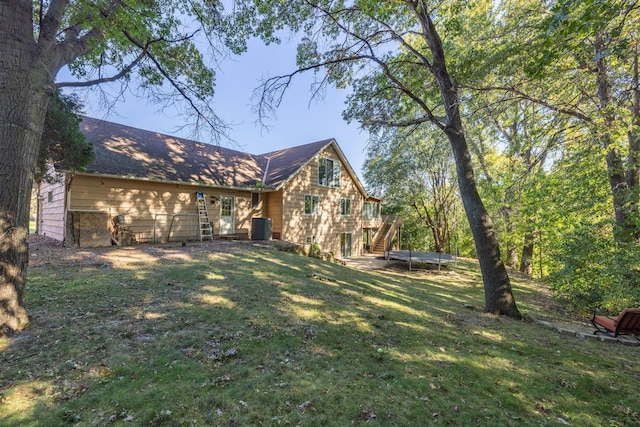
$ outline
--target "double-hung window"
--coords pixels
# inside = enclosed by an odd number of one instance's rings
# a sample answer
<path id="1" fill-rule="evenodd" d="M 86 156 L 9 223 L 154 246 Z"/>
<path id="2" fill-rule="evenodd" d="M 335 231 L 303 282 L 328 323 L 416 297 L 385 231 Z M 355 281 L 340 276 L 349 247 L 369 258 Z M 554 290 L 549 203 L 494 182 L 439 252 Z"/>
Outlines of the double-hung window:
<path id="1" fill-rule="evenodd" d="M 351 199 L 341 199 L 340 202 L 340 211 L 341 215 L 346 216 L 351 215 Z"/>
<path id="2" fill-rule="evenodd" d="M 304 214 L 307 215 L 316 215 L 318 214 L 319 202 L 319 197 L 314 195 L 305 195 L 304 198 Z"/>
<path id="3" fill-rule="evenodd" d="M 326 158 L 320 158 L 318 164 L 318 184 L 322 186 L 333 187 L 340 187 L 341 163 L 337 160 Z"/>

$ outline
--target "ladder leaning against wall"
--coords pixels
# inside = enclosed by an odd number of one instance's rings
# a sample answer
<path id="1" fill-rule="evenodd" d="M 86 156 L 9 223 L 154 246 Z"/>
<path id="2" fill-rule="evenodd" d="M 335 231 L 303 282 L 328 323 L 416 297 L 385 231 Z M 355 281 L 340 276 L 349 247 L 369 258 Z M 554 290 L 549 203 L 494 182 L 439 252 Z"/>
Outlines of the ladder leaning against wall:
<path id="1" fill-rule="evenodd" d="M 209 240 L 213 241 L 212 229 L 208 214 L 206 200 L 202 192 L 197 192 L 198 217 L 199 219 L 199 232 L 201 241 L 205 240 Z"/>

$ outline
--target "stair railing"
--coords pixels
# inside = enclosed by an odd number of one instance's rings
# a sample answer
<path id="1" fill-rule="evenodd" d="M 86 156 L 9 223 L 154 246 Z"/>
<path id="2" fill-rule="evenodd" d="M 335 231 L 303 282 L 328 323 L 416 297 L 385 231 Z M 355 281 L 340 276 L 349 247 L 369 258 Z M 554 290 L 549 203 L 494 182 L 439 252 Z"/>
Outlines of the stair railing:
<path id="1" fill-rule="evenodd" d="M 401 217 L 397 216 L 388 216 L 387 219 L 392 218 L 389 228 L 387 232 L 384 237 L 384 247 L 385 257 L 388 257 L 388 253 L 391 249 L 391 245 L 393 237 L 397 232 L 402 224 Z"/>

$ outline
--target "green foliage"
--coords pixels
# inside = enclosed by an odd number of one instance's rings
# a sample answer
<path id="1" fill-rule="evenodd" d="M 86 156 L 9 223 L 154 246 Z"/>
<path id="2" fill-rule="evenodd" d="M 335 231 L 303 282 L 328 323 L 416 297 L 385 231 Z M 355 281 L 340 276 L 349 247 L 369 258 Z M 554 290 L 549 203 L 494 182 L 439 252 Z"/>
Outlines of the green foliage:
<path id="1" fill-rule="evenodd" d="M 576 242 L 576 224 L 609 224 L 613 216 L 611 188 L 634 187 L 634 150 L 630 142 L 639 134 L 637 71 L 633 68 L 637 58 L 639 10 L 635 2 L 564 0 L 550 3 L 533 0 L 497 2 L 426 2 L 442 41 L 449 71 L 459 98 L 467 143 L 471 146 L 477 181 L 495 226 L 503 251 L 511 256 L 533 246 L 540 276 L 552 275 L 566 292 L 580 269 L 566 252 L 569 248 L 585 248 Z M 299 45 L 298 62 L 301 70 L 326 71 L 322 84 L 352 87 L 343 116 L 347 120 L 359 121 L 372 136 L 364 178 L 391 203 L 403 206 L 404 230 L 420 246 L 429 239 L 410 208 L 429 189 L 413 176 L 426 160 L 405 138 L 394 137 L 388 127 L 404 128 L 407 134 L 422 132 L 421 126 L 430 124 L 441 130 L 451 124 L 440 94 L 438 83 L 429 73 L 434 57 L 409 2 L 381 2 L 377 1 L 335 2 L 322 0 L 315 2 L 256 2 L 273 7 L 276 12 L 264 11 L 269 19 L 283 17 L 279 28 L 305 29 L 305 40 Z M 631 220 L 638 224 L 638 199 L 640 191 L 617 191 Z M 576 289 L 576 306 L 612 305 L 613 292 L 594 292 L 595 298 L 582 303 Z M 603 261 L 602 277 L 622 277 L 623 264 L 611 259 Z M 594 244 L 602 255 L 614 250 L 603 242 L 615 236 L 604 236 Z M 472 253 L 468 229 L 454 239 Z M 287 81 L 274 79 L 264 92 L 282 89 Z M 625 285 L 628 279 L 615 281 L 621 294 L 634 296 Z M 605 159 L 611 154 L 617 154 L 615 168 L 608 167 Z M 580 276 L 580 286 L 594 288 L 585 276 Z M 623 178 L 616 185 L 608 186 L 614 173 Z M 602 88 L 612 90 L 603 103 Z M 579 239 L 586 246 L 589 240 Z"/>
<path id="2" fill-rule="evenodd" d="M 56 178 L 47 169 L 48 161 L 58 165 L 63 169 L 71 171 L 75 170 L 82 171 L 94 158 L 92 143 L 86 141 L 84 136 L 81 132 L 79 126 L 81 119 L 80 114 L 82 106 L 75 95 L 66 95 L 57 89 L 49 104 L 39 151 L 36 173 L 36 180 L 50 182 Z"/>
<path id="3" fill-rule="evenodd" d="M 198 126 L 206 123 L 213 131 L 213 139 L 225 131 L 225 125 L 213 110 L 210 101 L 215 91 L 215 70 L 218 60 L 230 52 L 240 53 L 246 50 L 247 32 L 242 29 L 243 22 L 232 19 L 229 14 L 225 14 L 222 2 L 205 0 L 188 1 L 178 0 L 115 2 L 104 2 L 100 5 L 82 0 L 75 2 L 63 2 L 60 7 L 47 9 L 59 3 L 34 3 L 34 35 L 55 33 L 61 63 L 50 65 L 53 70 L 66 66 L 80 82 L 79 86 L 89 86 L 115 81 L 120 83 L 122 92 L 128 90 L 157 104 L 181 107 L 190 113 L 191 124 Z M 57 87 L 78 87 L 77 82 L 57 81 Z M 45 15 L 51 19 L 40 21 Z M 49 29 L 50 24 L 59 25 Z"/>
<path id="4" fill-rule="evenodd" d="M 564 265 L 559 271 L 551 275 L 549 279 L 559 298 L 581 313 L 597 312 L 616 313 L 625 308 L 640 306 L 640 245 L 636 243 L 625 243 L 615 242 L 612 238 L 612 224 L 608 222 L 596 224 L 579 224 L 573 227 L 572 233 L 564 235 L 562 240 L 558 242 L 560 262 Z"/>
<path id="5" fill-rule="evenodd" d="M 430 130 L 425 126 L 408 129 L 383 129 L 371 138 L 364 167 L 364 176 L 368 183 L 378 194 L 384 194 L 384 199 L 394 205 L 402 207 L 404 246 L 408 245 L 410 240 L 417 245 L 414 249 L 452 252 L 452 233 L 457 232 L 456 228 L 459 222 L 464 222 L 458 216 L 458 212 L 462 212 L 461 204 L 458 195 L 452 155 L 450 147 L 441 132 Z"/>

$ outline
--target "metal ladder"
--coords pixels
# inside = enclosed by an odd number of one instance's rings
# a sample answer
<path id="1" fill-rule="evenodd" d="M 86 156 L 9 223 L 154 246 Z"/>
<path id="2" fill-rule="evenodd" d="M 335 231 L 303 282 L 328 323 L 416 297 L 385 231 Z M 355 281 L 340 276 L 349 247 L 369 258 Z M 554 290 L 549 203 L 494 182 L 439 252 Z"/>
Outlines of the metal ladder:
<path id="1" fill-rule="evenodd" d="M 206 200 L 202 192 L 197 192 L 196 195 L 197 195 L 198 213 L 199 227 L 200 241 L 207 240 L 213 241 L 212 229 L 208 214 Z"/>

